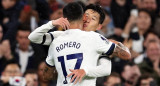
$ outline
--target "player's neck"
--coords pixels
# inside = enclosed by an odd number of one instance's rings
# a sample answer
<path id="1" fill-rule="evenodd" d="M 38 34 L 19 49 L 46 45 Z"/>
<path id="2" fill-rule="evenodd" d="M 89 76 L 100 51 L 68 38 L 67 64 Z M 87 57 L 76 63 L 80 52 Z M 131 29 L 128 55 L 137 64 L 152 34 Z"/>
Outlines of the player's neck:
<path id="1" fill-rule="evenodd" d="M 69 29 L 82 29 L 83 27 L 83 21 L 73 21 L 75 22 L 70 22 L 70 26 Z"/>

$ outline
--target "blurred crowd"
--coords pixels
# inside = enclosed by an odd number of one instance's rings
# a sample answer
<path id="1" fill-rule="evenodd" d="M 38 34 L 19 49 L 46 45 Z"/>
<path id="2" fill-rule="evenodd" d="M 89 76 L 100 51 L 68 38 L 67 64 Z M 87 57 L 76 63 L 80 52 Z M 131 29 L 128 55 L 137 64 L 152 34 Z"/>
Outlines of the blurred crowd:
<path id="1" fill-rule="evenodd" d="M 96 31 L 103 35 L 107 38 L 116 40 L 121 42 L 129 48 L 132 56 L 132 60 L 126 61 L 120 59 L 116 57 L 112 59 L 112 74 L 109 76 L 97 78 L 97 86 L 160 86 L 160 0 L 79 0 L 87 4 L 100 4 L 104 8 L 106 16 L 101 30 Z M 28 36 L 33 30 L 51 20 L 54 20 L 58 18 L 63 17 L 63 8 L 68 2 L 79 1 L 77 0 L 0 0 L 0 86 L 8 86 L 17 82 L 21 82 L 26 83 L 26 86 L 56 86 L 56 77 L 53 81 L 43 80 L 42 76 L 43 67 L 45 63 L 45 59 L 47 56 L 48 46 L 44 46 L 32 43 L 29 41 Z M 64 30 L 60 27 L 57 27 L 56 30 Z M 23 80 L 25 77 L 25 81 Z"/>

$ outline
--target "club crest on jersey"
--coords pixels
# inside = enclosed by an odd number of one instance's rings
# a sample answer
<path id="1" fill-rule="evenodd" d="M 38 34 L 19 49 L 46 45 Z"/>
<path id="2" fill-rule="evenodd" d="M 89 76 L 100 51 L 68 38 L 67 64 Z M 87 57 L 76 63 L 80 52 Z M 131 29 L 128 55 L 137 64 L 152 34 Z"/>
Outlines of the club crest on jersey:
<path id="1" fill-rule="evenodd" d="M 109 43 L 108 38 L 107 40 L 104 36 L 100 35 L 99 35 L 103 41 L 105 41 L 108 45 Z"/>

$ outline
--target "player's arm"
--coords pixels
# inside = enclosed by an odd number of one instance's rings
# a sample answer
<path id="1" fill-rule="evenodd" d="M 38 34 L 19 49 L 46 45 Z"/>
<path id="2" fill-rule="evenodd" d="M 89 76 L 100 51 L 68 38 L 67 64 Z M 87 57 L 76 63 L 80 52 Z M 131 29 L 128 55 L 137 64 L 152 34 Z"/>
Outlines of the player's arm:
<path id="1" fill-rule="evenodd" d="M 49 45 L 50 43 L 51 42 L 52 42 L 53 35 L 47 32 L 55 26 L 52 25 L 52 21 L 49 21 L 49 22 L 35 29 L 28 37 L 31 42 L 39 44 Z"/>
<path id="2" fill-rule="evenodd" d="M 71 80 L 71 83 L 74 79 L 75 80 L 74 83 L 75 84 L 78 82 L 82 82 L 80 81 L 84 78 L 83 77 L 87 76 L 88 77 L 100 77 L 110 75 L 111 71 L 111 61 L 108 59 L 104 58 L 100 58 L 98 62 L 100 64 L 98 66 L 94 67 L 87 67 L 83 69 L 79 69 L 73 70 L 70 69 L 71 73 L 67 75 L 69 76 L 67 77 L 69 77 L 73 76 Z"/>
<path id="3" fill-rule="evenodd" d="M 82 69 L 75 70 L 71 70 L 69 71 L 73 72 L 68 75 L 69 77 L 73 75 L 74 75 L 72 79 L 71 78 L 71 82 L 75 79 L 76 79 L 74 83 L 77 83 L 78 80 L 80 82 L 84 76 L 94 77 L 98 77 L 110 75 L 111 71 L 111 61 L 108 60 L 104 58 L 101 58 L 99 61 L 100 65 L 97 66 L 92 68 L 90 67 Z M 96 44 L 94 45 L 98 45 L 98 49 L 97 47 L 98 52 L 104 53 L 109 56 L 112 55 L 119 56 L 120 58 L 124 59 L 128 58 L 126 59 L 130 59 L 130 53 L 125 46 L 121 46 L 124 45 L 116 41 L 109 41 L 102 36 L 100 36 L 101 39 L 97 41 L 100 41 Z M 125 54 L 129 54 L 129 56 L 126 55 L 126 56 L 120 54 L 123 54 L 123 53 L 120 53 L 117 51 L 121 50 Z M 116 53 L 118 52 L 118 55 Z M 105 47 L 108 46 L 107 48 Z M 99 45 L 100 44 L 102 45 Z"/>
<path id="4" fill-rule="evenodd" d="M 96 46 L 97 44 L 96 48 L 98 53 L 102 53 L 108 56 L 112 57 L 116 57 L 120 58 L 124 60 L 130 60 L 131 59 L 131 55 L 129 49 L 120 42 L 113 40 L 109 39 L 109 40 L 104 37 L 105 36 L 99 35 L 99 37 L 97 36 L 95 36 L 95 40 L 97 40 L 95 43 Z"/>
<path id="5" fill-rule="evenodd" d="M 57 34 L 62 34 L 60 33 L 56 33 L 56 35 L 51 33 L 48 33 L 49 30 L 56 26 L 60 26 L 65 29 L 68 28 L 69 28 L 69 23 L 67 19 L 65 18 L 58 18 L 60 19 L 49 21 L 48 23 L 41 26 L 36 29 L 30 34 L 28 38 L 29 38 L 31 42 L 39 44 L 47 45 L 51 45 L 50 44 L 53 40 L 56 36 L 57 38 Z"/>
<path id="6" fill-rule="evenodd" d="M 110 56 L 111 58 L 114 57 L 118 57 L 124 60 L 130 60 L 131 59 L 131 55 L 129 49 L 120 42 L 113 40 L 109 40 L 112 42 L 116 44 L 116 45 L 113 52 Z"/>
<path id="7" fill-rule="evenodd" d="M 98 62 L 99 63 L 98 66 L 91 68 L 86 68 L 88 69 L 84 71 L 86 71 L 86 76 L 91 77 L 99 77 L 106 76 L 110 75 L 111 71 L 111 60 L 106 58 L 100 58 Z"/>

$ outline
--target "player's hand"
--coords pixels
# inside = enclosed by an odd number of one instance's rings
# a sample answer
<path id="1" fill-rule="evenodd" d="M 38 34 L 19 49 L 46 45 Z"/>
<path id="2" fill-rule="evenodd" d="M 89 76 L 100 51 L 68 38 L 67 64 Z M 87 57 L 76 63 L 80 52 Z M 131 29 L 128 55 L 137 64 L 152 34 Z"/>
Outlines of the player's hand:
<path id="1" fill-rule="evenodd" d="M 54 26 L 60 26 L 65 29 L 65 30 L 69 28 L 70 25 L 68 20 L 66 19 L 68 18 L 65 18 L 61 17 L 61 18 L 54 20 L 52 20 L 53 27 Z"/>
<path id="2" fill-rule="evenodd" d="M 73 80 L 75 85 L 79 80 L 80 83 L 82 79 L 86 74 L 87 73 L 83 70 L 85 69 L 78 69 L 74 70 L 70 69 L 71 72 L 73 72 L 68 75 L 67 76 L 67 77 L 74 76 L 72 77 L 70 82 L 73 82 Z M 75 80 L 75 81 L 74 82 L 74 80 Z"/>

